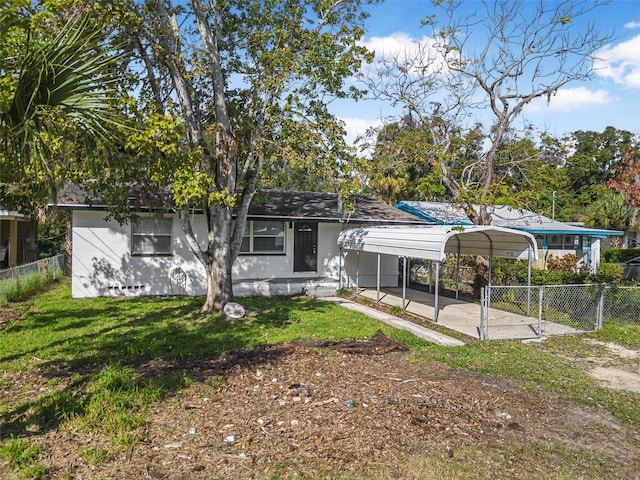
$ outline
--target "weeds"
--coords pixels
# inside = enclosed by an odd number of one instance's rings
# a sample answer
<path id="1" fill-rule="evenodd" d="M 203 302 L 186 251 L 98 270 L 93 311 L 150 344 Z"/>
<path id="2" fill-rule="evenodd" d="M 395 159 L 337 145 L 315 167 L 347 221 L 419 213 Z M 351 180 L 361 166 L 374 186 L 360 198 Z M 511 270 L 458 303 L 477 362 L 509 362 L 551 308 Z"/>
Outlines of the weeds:
<path id="1" fill-rule="evenodd" d="M 110 455 L 107 450 L 100 448 L 93 449 L 85 447 L 80 450 L 81 456 L 94 465 L 102 463 L 110 459 Z"/>
<path id="2" fill-rule="evenodd" d="M 91 382 L 86 387 L 87 392 L 83 415 L 78 418 L 78 422 L 85 431 L 98 430 L 110 437 L 113 444 L 125 447 L 138 443 L 140 436 L 138 429 L 144 425 L 146 420 L 146 413 L 148 406 L 162 397 L 164 393 L 163 389 L 153 382 L 138 379 L 133 368 L 116 365 L 110 365 L 93 377 Z"/>
<path id="3" fill-rule="evenodd" d="M 216 376 L 207 380 L 206 383 L 212 388 L 218 390 L 222 390 L 226 386 L 222 377 L 220 376 Z"/>
<path id="4" fill-rule="evenodd" d="M 4 457 L 12 467 L 20 473 L 23 478 L 34 479 L 39 479 L 46 473 L 46 469 L 44 465 L 38 461 L 41 452 L 40 448 L 37 444 L 29 442 L 23 438 L 12 438 L 4 443 L 0 448 L 0 456 Z"/>
<path id="5" fill-rule="evenodd" d="M 61 276 L 59 272 L 55 273 L 47 270 L 43 273 L 33 273 L 15 278 L 0 281 L 0 307 L 10 302 L 16 302 L 24 299 L 38 292 L 47 284 Z"/>

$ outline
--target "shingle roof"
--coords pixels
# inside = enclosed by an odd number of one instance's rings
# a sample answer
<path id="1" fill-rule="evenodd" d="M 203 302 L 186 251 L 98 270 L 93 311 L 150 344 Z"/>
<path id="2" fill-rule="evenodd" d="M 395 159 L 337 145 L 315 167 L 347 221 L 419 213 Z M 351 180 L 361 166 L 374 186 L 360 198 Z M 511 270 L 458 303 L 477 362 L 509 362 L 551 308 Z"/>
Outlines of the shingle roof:
<path id="1" fill-rule="evenodd" d="M 384 203 L 368 197 L 357 195 L 352 196 L 348 199 L 354 206 L 353 212 L 346 210 L 339 205 L 338 195 L 334 193 L 286 191 L 278 190 L 263 190 L 256 193 L 249 211 L 249 218 L 274 218 L 290 220 L 314 220 L 326 222 L 332 222 L 378 224 L 426 224 L 426 222 Z M 64 209 L 106 209 L 106 204 L 100 200 L 90 199 L 86 191 L 74 184 L 68 184 L 56 194 L 56 201 L 51 203 L 49 207 Z M 132 206 L 140 206 L 139 189 L 130 189 L 129 199 Z"/>
<path id="2" fill-rule="evenodd" d="M 257 193 L 248 212 L 250 217 L 273 217 L 292 219 L 316 219 L 322 221 L 346 221 L 362 223 L 384 223 L 423 224 L 427 223 L 416 217 L 377 200 L 364 196 L 355 195 L 349 199 L 354 205 L 354 209 L 350 212 L 339 206 L 338 194 L 328 193 L 267 190 Z"/>

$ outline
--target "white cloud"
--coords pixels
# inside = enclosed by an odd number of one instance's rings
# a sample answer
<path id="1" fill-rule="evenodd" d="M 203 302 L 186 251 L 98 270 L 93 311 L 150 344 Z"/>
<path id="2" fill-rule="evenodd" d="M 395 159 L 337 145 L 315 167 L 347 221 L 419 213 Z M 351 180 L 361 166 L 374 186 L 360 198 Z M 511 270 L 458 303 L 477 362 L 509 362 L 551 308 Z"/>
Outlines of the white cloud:
<path id="1" fill-rule="evenodd" d="M 551 96 L 549 100 L 545 97 L 534 100 L 526 109 L 531 112 L 540 112 L 546 109 L 565 112 L 583 109 L 589 107 L 606 104 L 610 102 L 611 98 L 609 94 L 606 90 L 600 89 L 594 91 L 584 87 L 578 87 L 576 88 L 567 88 L 558 90 L 557 94 Z"/>
<path id="2" fill-rule="evenodd" d="M 640 22 L 634 21 L 633 21 L 626 23 L 624 26 L 624 28 L 629 29 L 633 29 L 640 28 Z"/>
<path id="3" fill-rule="evenodd" d="M 424 35 L 421 39 L 416 39 L 405 32 L 396 32 L 384 37 L 372 37 L 364 42 L 364 46 L 375 52 L 378 58 L 388 58 L 396 55 L 400 55 L 405 53 L 410 54 L 414 54 L 418 52 L 421 44 L 430 44 L 430 39 Z"/>
<path id="4" fill-rule="evenodd" d="M 361 43 L 369 50 L 375 52 L 375 61 L 377 62 L 394 60 L 394 64 L 403 64 L 407 67 L 408 71 L 418 72 L 423 75 L 427 72 L 429 73 L 442 72 L 445 66 L 444 62 L 438 52 L 433 48 L 434 40 L 426 35 L 416 39 L 406 32 L 396 32 L 384 37 L 372 37 Z"/>
<path id="5" fill-rule="evenodd" d="M 603 48 L 597 55 L 601 59 L 595 62 L 596 73 L 601 77 L 610 79 L 629 88 L 640 88 L 640 34 L 617 45 Z"/>
<path id="6" fill-rule="evenodd" d="M 345 123 L 345 127 L 347 134 L 347 138 L 348 142 L 353 143 L 356 139 L 358 137 L 365 134 L 369 128 L 374 126 L 378 126 L 382 123 L 381 120 L 373 120 L 364 118 L 344 117 L 338 118 Z"/>

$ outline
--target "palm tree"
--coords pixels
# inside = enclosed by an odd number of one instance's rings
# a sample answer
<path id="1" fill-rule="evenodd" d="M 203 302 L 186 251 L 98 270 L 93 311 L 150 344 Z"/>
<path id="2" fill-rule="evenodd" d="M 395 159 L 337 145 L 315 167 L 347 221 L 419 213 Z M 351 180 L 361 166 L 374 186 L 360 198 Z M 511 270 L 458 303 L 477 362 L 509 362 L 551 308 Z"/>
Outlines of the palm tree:
<path id="1" fill-rule="evenodd" d="M 114 107 L 114 86 L 118 78 L 112 74 L 119 58 L 102 46 L 104 38 L 103 29 L 95 25 L 88 16 L 73 15 L 59 32 L 51 37 L 24 32 L 11 60 L 0 66 L 0 88 L 4 88 L 3 97 L 10 100 L 0 103 L 0 170 L 0 183 L 12 179 L 5 176 L 11 171 L 15 181 L 25 172 L 52 172 L 52 145 L 64 141 L 70 141 L 76 144 L 92 145 L 112 141 L 116 131 L 124 124 Z"/>
<path id="2" fill-rule="evenodd" d="M 586 207 L 580 219 L 588 227 L 593 228 L 612 229 L 625 231 L 631 227 L 632 211 L 625 203 L 624 195 L 602 186 L 598 186 L 599 188 L 593 190 L 599 191 L 596 199 Z"/>
<path id="3" fill-rule="evenodd" d="M 72 169 L 76 172 L 85 170 L 86 163 L 99 146 L 112 145 L 123 123 L 115 108 L 115 84 L 120 78 L 112 74 L 120 58 L 104 47 L 104 29 L 94 23 L 89 16 L 72 15 L 57 32 L 36 29 L 31 15 L 8 2 L 0 5 L 0 24 L 4 25 L 0 37 L 0 135 L 0 206 L 13 208 L 32 216 L 32 248 L 36 248 L 37 218 L 42 217 L 44 207 L 57 186 L 65 180 L 65 174 Z"/>

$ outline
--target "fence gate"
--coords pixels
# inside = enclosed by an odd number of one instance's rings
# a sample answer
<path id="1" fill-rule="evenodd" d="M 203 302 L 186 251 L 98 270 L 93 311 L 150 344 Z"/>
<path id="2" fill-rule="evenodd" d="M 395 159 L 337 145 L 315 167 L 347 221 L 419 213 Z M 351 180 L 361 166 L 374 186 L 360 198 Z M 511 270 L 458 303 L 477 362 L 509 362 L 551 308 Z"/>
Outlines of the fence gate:
<path id="1" fill-rule="evenodd" d="M 604 307 L 605 288 L 599 285 L 548 285 L 544 286 L 496 286 L 484 287 L 481 298 L 481 316 L 480 339 L 518 339 L 535 338 L 544 336 L 573 334 L 594 331 L 601 327 Z M 640 289 L 638 293 L 640 301 Z"/>

